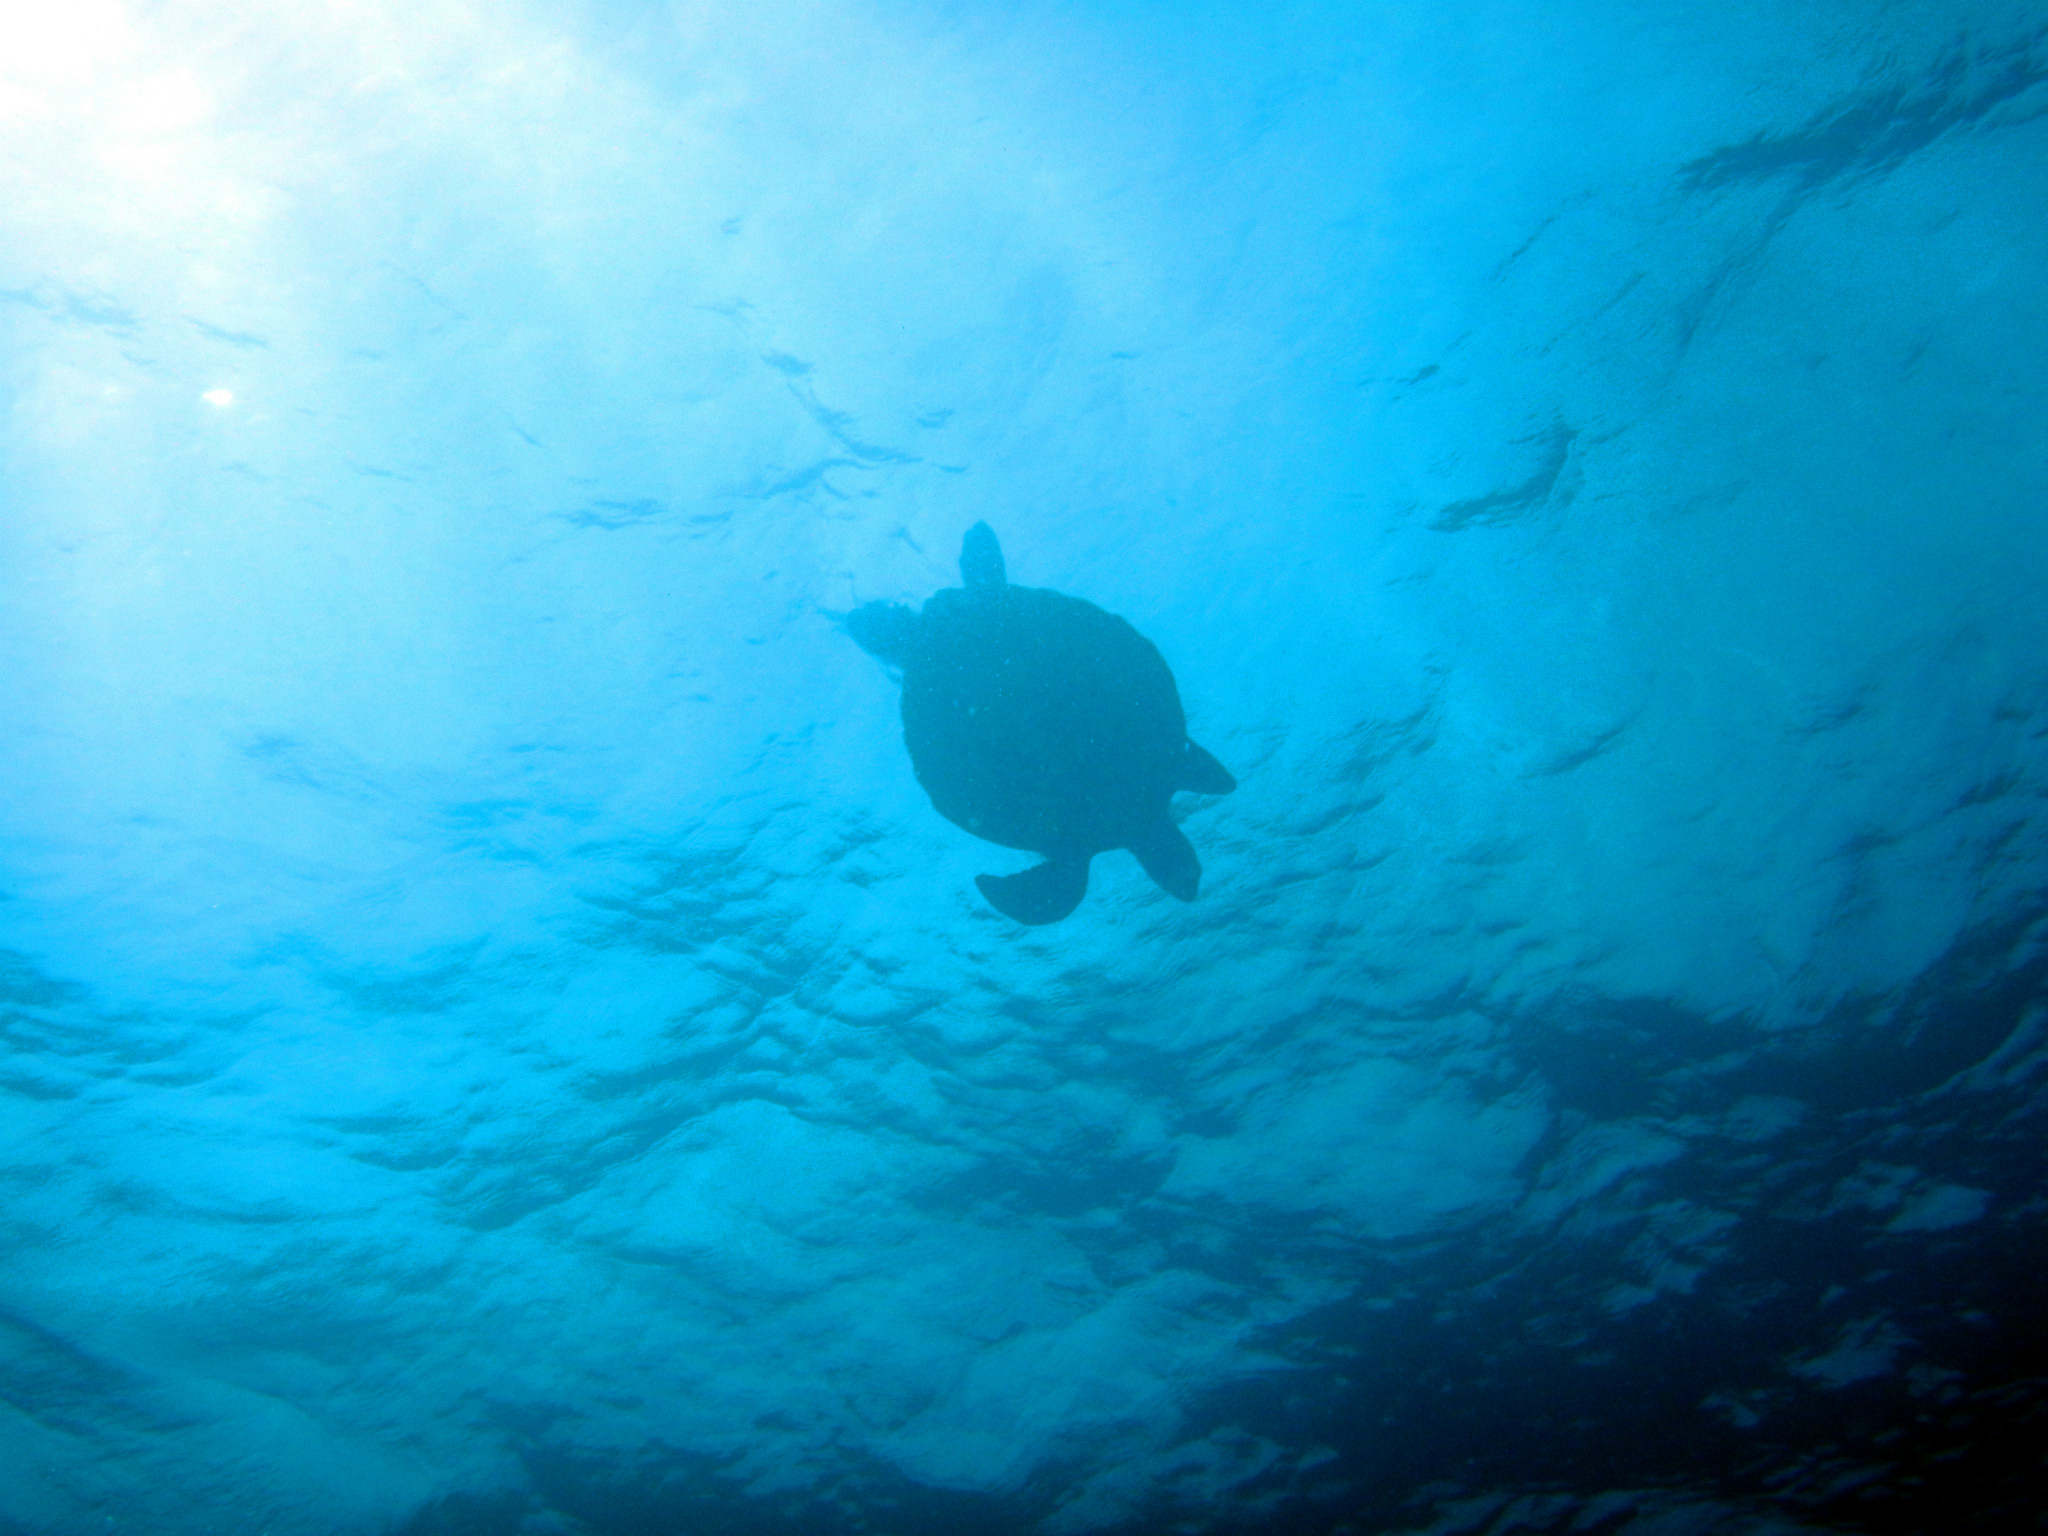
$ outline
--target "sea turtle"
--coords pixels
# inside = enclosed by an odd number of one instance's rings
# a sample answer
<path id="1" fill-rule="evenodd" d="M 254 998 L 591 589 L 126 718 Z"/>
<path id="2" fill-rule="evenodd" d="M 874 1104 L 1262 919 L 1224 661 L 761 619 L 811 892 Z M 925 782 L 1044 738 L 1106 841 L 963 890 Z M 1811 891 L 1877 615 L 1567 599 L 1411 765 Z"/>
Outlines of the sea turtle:
<path id="1" fill-rule="evenodd" d="M 1089 862 L 1095 853 L 1127 847 L 1161 888 L 1184 901 L 1196 897 L 1201 871 L 1196 853 L 1167 812 L 1175 790 L 1224 795 L 1236 780 L 1212 755 L 1189 739 L 1174 678 L 1157 649 L 1124 620 L 1069 594 L 1008 584 L 998 538 L 984 521 L 967 531 L 959 561 L 964 586 L 937 591 L 919 612 L 897 603 L 870 602 L 847 616 L 846 629 L 862 647 L 901 673 L 904 738 L 918 778 L 940 814 L 987 841 L 1044 855 L 1046 862 L 1013 876 L 978 875 L 976 885 L 995 908 L 1024 925 L 1049 924 L 1067 916 L 1086 893 Z"/>

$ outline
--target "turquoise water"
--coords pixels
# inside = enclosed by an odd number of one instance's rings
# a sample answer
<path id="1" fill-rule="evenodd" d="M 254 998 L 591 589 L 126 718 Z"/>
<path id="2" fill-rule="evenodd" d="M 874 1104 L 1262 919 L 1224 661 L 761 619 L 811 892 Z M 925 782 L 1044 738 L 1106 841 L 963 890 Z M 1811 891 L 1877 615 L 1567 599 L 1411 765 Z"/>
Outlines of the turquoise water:
<path id="1" fill-rule="evenodd" d="M 2035 5 L 1210 4 L 222 5 L 95 2 L 8 12 L 0 102 L 0 1532 L 460 1536 L 1885 1532 L 2033 1529 L 2048 1420 L 2043 1113 L 2048 1107 L 2048 32 Z M 942 820 L 910 771 L 892 678 L 842 628 L 862 602 L 923 602 L 986 519 L 1017 582 L 1072 593 L 1132 622 L 1172 665 L 1189 724 L 1240 787 L 1176 806 L 1205 870 L 1191 905 L 1105 852 L 1073 917 L 1027 930 L 989 910 L 973 879 L 1031 864 Z"/>

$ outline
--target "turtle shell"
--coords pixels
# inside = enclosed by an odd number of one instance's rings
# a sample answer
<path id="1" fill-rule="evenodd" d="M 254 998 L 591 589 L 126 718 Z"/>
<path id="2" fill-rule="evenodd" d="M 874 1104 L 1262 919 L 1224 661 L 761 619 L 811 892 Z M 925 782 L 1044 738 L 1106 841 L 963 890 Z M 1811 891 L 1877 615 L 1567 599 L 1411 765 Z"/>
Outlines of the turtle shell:
<path id="1" fill-rule="evenodd" d="M 1187 749 L 1184 713 L 1172 674 L 1157 649 L 1125 621 L 1076 596 L 1003 584 L 941 590 L 922 609 L 914 648 L 904 661 L 902 707 L 906 744 L 920 782 L 941 814 L 975 835 L 1007 847 L 1046 854 L 1099 852 L 1129 845 L 1157 823 L 1169 801 Z"/>

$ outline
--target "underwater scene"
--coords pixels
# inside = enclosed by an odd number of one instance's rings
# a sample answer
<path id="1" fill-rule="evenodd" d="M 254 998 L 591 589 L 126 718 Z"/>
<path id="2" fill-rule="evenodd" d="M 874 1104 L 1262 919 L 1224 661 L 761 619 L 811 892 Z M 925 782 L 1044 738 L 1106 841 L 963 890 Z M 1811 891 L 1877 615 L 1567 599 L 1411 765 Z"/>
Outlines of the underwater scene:
<path id="1" fill-rule="evenodd" d="M 1641 5 L 1614 0 L 64 0 L 0 0 L 0 1536 L 1732 1536 L 2048 1531 L 2048 16 L 2036 0 Z"/>

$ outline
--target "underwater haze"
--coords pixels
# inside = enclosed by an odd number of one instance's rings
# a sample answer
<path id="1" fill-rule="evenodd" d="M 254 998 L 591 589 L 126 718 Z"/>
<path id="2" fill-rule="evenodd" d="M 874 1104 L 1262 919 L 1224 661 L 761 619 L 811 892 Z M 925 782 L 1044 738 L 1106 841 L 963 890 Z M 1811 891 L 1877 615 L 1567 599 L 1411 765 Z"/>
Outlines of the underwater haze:
<path id="1" fill-rule="evenodd" d="M 1747 0 L 1689 7 L 1606 0 L 747 0 L 0 1 L 0 1532 L 7 1536 L 1208 1536 L 1212 1533 L 1684 1536 L 2041 1530 L 2048 1493 L 2048 26 L 2037 0 Z M 1015 583 L 1084 597 L 1154 642 L 1235 794 L 1175 797 L 1203 887 L 1183 904 L 1113 850 L 1066 921 L 1022 928 L 973 884 L 1032 864 L 942 819 L 912 771 L 891 672 L 846 633 L 848 613 L 957 586 L 962 535 L 986 520 Z"/>

